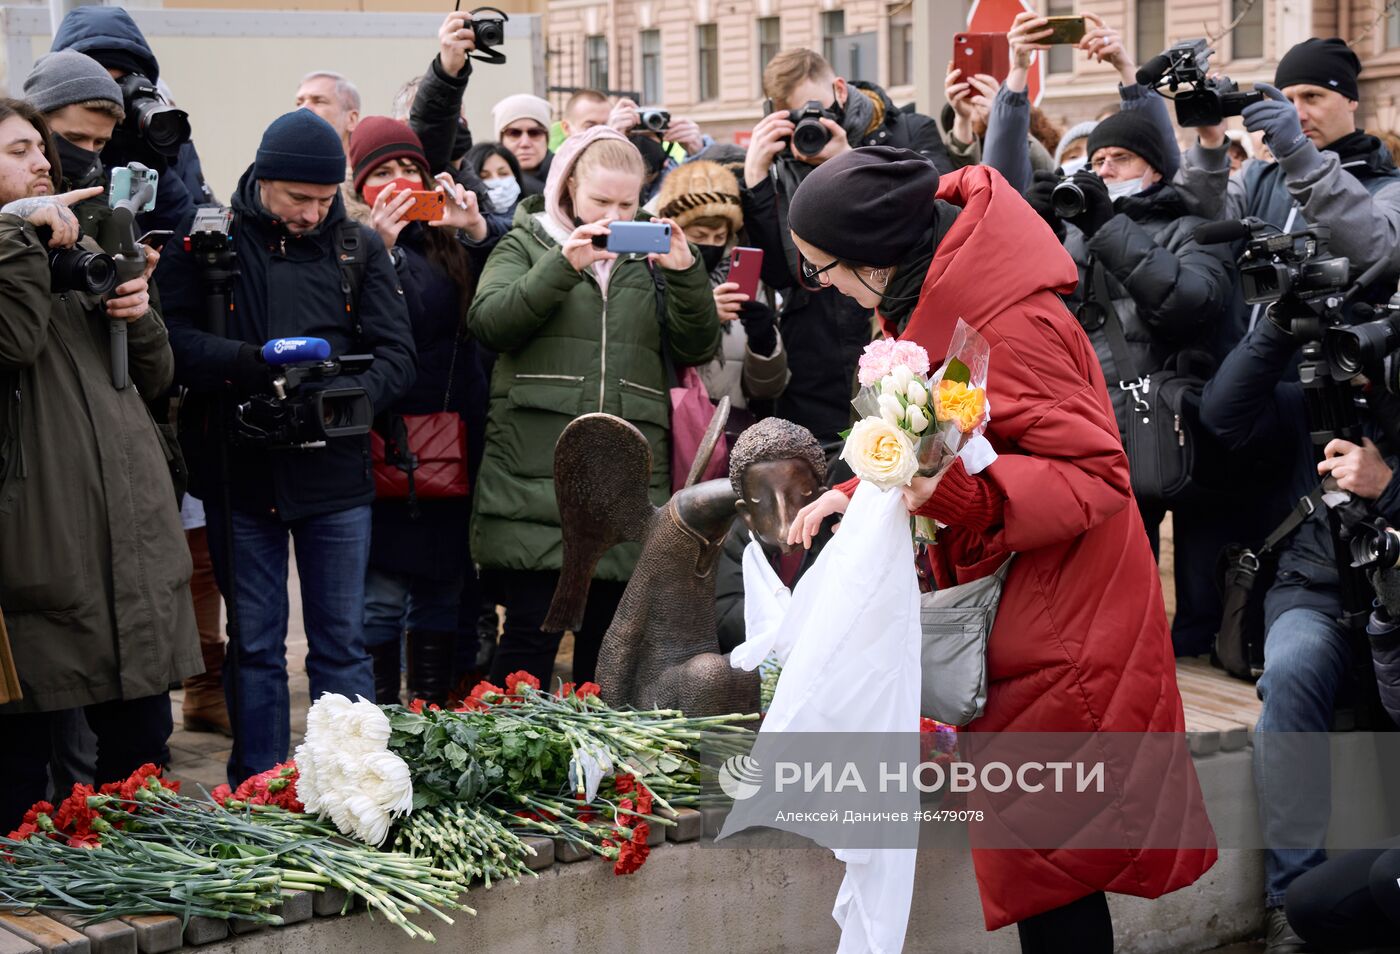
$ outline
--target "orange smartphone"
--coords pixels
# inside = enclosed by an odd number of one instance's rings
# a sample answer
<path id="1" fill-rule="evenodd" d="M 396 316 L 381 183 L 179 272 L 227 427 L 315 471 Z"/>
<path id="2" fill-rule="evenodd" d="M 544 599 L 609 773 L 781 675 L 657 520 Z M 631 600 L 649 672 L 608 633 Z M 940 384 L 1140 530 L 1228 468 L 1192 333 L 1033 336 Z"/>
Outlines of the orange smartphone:
<path id="1" fill-rule="evenodd" d="M 954 36 L 953 67 L 961 70 L 960 81 L 966 81 L 974 74 L 986 74 L 992 76 L 999 84 L 1005 80 L 1010 70 L 1010 51 L 1006 33 L 959 33 Z"/>
<path id="2" fill-rule="evenodd" d="M 403 216 L 405 221 L 436 221 L 444 218 L 446 194 L 439 190 L 428 191 L 414 190 L 410 193 L 413 197 L 413 201 L 408 207 Z"/>

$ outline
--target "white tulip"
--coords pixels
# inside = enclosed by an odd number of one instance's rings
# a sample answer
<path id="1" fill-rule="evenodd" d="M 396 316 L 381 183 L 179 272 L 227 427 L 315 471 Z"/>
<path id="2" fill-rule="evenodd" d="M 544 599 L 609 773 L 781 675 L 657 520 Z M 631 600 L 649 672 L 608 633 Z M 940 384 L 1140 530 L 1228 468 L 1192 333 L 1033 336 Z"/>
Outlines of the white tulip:
<path id="1" fill-rule="evenodd" d="M 879 380 L 879 390 L 881 393 L 894 394 L 897 390 L 897 384 L 893 373 L 886 375 Z"/>
<path id="2" fill-rule="evenodd" d="M 928 427 L 930 422 L 918 405 L 912 404 L 907 408 L 907 421 L 909 429 L 916 434 L 920 434 Z"/>
<path id="3" fill-rule="evenodd" d="M 894 378 L 894 389 L 896 393 L 901 393 L 906 389 L 913 378 L 913 373 L 907 366 L 900 364 L 893 368 L 890 376 Z"/>
<path id="4" fill-rule="evenodd" d="M 921 382 L 917 380 L 911 380 L 906 389 L 906 397 L 909 403 L 923 407 L 927 405 L 929 400 L 929 395 L 927 390 Z"/>
<path id="5" fill-rule="evenodd" d="M 898 398 L 892 393 L 882 393 L 879 397 L 878 402 L 881 418 L 893 426 L 898 426 L 903 416 L 903 407 Z"/>

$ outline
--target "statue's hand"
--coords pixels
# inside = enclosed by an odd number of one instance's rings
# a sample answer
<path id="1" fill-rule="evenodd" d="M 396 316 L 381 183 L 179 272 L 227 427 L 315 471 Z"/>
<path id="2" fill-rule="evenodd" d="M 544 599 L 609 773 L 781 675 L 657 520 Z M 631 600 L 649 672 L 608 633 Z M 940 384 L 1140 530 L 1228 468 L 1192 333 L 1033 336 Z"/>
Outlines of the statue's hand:
<path id="1" fill-rule="evenodd" d="M 819 530 L 822 522 L 830 515 L 844 513 L 849 505 L 850 498 L 840 491 L 834 489 L 828 491 L 811 503 L 801 509 L 793 520 L 788 536 L 788 543 L 793 546 L 800 542 L 804 549 L 810 549 L 811 541 Z"/>

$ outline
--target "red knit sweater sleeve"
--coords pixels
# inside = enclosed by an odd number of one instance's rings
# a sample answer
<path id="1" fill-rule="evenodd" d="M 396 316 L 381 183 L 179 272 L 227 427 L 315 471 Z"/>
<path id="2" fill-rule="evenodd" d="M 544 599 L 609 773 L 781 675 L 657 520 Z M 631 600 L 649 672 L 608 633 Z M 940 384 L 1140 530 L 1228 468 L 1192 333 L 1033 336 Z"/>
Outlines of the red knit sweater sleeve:
<path id="1" fill-rule="evenodd" d="M 1001 523 L 1005 496 L 994 483 L 979 476 L 968 475 L 960 458 L 943 475 L 932 497 L 917 511 L 917 515 L 931 517 L 949 526 L 958 526 L 981 532 Z M 850 498 L 859 484 L 859 478 L 853 478 L 834 487 Z"/>

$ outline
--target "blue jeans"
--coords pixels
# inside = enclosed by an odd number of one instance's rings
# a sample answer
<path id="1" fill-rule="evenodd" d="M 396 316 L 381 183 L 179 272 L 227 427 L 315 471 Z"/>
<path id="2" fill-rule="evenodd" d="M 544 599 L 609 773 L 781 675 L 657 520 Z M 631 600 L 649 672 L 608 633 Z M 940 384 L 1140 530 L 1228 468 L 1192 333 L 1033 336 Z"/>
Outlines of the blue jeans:
<path id="1" fill-rule="evenodd" d="M 312 700 L 327 692 L 374 698 L 373 667 L 363 639 L 364 588 L 370 545 L 370 507 L 366 505 L 286 523 L 273 516 L 232 512 L 233 550 L 239 631 L 237 646 L 231 641 L 223 679 L 235 737 L 228 765 L 228 781 L 233 785 L 286 759 L 290 743 L 290 707 L 286 660 L 289 536 L 295 543 L 308 648 L 306 663 Z M 225 552 L 224 515 L 207 502 L 210 549 L 220 589 L 228 594 L 229 572 Z"/>
<path id="2" fill-rule="evenodd" d="M 364 639 L 366 646 L 375 646 L 399 639 L 406 630 L 457 632 L 462 580 L 440 581 L 370 568 L 366 577 L 364 599 Z"/>
<path id="3" fill-rule="evenodd" d="M 1337 696 L 1349 674 L 1350 652 L 1344 627 L 1333 617 L 1316 609 L 1296 608 L 1283 612 L 1269 629 L 1265 642 L 1265 670 L 1257 686 L 1263 705 L 1254 737 L 1253 767 L 1266 851 L 1266 907 L 1282 906 L 1286 889 L 1295 878 L 1327 860 L 1324 848 L 1330 813 L 1330 733 Z"/>

